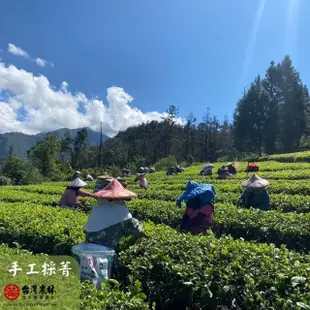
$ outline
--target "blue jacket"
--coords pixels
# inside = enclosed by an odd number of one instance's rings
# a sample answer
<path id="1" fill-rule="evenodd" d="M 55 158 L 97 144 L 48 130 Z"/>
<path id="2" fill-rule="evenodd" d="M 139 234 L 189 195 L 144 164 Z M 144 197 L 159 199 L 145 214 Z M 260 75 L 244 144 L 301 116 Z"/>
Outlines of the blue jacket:
<path id="1" fill-rule="evenodd" d="M 205 204 L 208 204 L 212 202 L 216 194 L 213 185 L 209 184 L 200 184 L 194 181 L 189 181 L 187 185 L 187 187 L 185 191 L 177 200 L 177 206 L 180 207 L 183 200 L 185 200 L 192 199 L 198 196 L 200 197 L 200 201 Z"/>

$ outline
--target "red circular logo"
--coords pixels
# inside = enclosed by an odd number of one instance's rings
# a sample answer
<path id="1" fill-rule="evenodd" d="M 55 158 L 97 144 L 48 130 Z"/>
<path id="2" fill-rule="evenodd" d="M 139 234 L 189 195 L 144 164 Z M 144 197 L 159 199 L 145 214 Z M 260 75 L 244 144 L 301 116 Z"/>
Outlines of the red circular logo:
<path id="1" fill-rule="evenodd" d="M 15 284 L 9 284 L 5 286 L 4 290 L 4 294 L 5 298 L 12 301 L 17 299 L 20 295 L 20 288 Z"/>

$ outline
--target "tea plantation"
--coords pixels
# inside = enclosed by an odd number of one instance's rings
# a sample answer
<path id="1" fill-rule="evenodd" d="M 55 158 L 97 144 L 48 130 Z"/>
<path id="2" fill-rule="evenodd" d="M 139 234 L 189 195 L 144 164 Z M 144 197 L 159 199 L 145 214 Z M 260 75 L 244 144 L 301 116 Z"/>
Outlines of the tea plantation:
<path id="1" fill-rule="evenodd" d="M 123 239 L 119 247 L 116 270 L 118 283 L 113 282 L 98 293 L 88 285 L 83 285 L 81 289 L 81 309 L 187 309 L 271 309 L 310 309 L 310 205 L 310 164 L 306 162 L 290 162 L 281 158 L 281 162 L 269 160 L 261 163 L 259 175 L 269 180 L 272 211 L 267 212 L 251 209 L 241 209 L 236 206 L 240 196 L 242 181 L 248 177 L 245 171 L 246 163 L 242 163 L 235 178 L 223 181 L 214 178 L 198 176 L 201 165 L 188 168 L 181 174 L 174 176 L 166 176 L 164 172 L 146 175 L 150 186 L 147 191 L 140 190 L 133 177 L 128 177 L 129 189 L 137 193 L 138 198 L 128 204 L 132 215 L 143 222 L 146 236 L 138 240 Z M 75 212 L 54 207 L 54 203 L 58 201 L 67 183 L 49 183 L 44 185 L 28 186 L 9 186 L 0 188 L 0 240 L 3 244 L 0 248 L 0 252 L 10 256 L 19 251 L 19 255 L 54 254 L 69 254 L 72 246 L 84 241 L 83 226 L 85 225 L 90 207 Z M 214 235 L 204 236 L 193 236 L 178 232 L 178 224 L 184 210 L 176 207 L 175 200 L 184 191 L 187 181 L 191 178 L 199 182 L 213 183 L 217 193 L 215 206 Z M 27 251 L 12 250 L 6 246 L 14 247 L 17 242 Z M 95 185 L 90 182 L 89 191 Z M 214 171 L 219 167 L 217 162 Z M 96 201 L 89 200 L 90 204 Z"/>

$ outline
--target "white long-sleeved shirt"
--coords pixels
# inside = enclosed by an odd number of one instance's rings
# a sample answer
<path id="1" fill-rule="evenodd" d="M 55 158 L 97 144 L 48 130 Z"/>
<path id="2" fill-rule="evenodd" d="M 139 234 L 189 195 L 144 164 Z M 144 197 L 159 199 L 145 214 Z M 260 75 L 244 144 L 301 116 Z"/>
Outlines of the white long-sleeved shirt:
<path id="1" fill-rule="evenodd" d="M 125 205 L 120 203 L 116 201 L 109 201 L 105 200 L 105 201 L 99 203 L 97 206 L 93 207 L 85 227 L 85 231 L 90 232 L 96 232 L 124 221 L 132 218 L 132 216 L 128 209 Z"/>

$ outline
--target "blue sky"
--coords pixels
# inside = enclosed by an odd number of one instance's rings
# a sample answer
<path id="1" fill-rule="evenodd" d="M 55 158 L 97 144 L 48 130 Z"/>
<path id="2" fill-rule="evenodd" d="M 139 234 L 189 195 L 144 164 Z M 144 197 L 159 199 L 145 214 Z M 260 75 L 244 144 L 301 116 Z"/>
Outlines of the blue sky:
<path id="1" fill-rule="evenodd" d="M 34 76 L 43 74 L 56 91 L 65 80 L 68 84 L 70 93 L 81 92 L 90 100 L 97 97 L 107 104 L 107 89 L 116 86 L 134 98 L 130 105 L 140 110 L 142 114 L 152 111 L 164 112 L 171 103 L 180 108 L 180 116 L 185 117 L 190 111 L 200 118 L 205 113 L 207 107 L 222 120 L 225 114 L 231 119 L 237 101 L 246 86 L 259 74 L 263 75 L 271 60 L 281 61 L 285 54 L 290 54 L 296 67 L 300 72 L 304 83 L 310 85 L 309 61 L 310 49 L 308 34 L 310 27 L 310 0 L 245 0 L 231 1 L 227 0 L 207 1 L 164 0 L 150 1 L 141 0 L 125 1 L 106 1 L 98 0 L 86 1 L 60 0 L 48 1 L 23 1 L 12 0 L 3 2 L 0 14 L 0 56 L 5 66 L 12 64 L 19 70 L 23 69 Z M 62 126 L 59 115 L 51 119 L 47 119 L 33 128 L 27 127 L 29 132 L 45 129 L 44 123 L 51 122 L 49 129 Z M 109 126 L 111 132 L 126 128 L 126 117 L 112 115 L 113 121 Z M 8 51 L 9 42 L 27 52 L 28 58 L 16 56 Z M 116 115 L 127 111 L 121 109 L 125 103 L 119 103 L 118 99 L 123 97 L 120 93 L 113 91 Z M 23 130 L 27 128 L 19 123 L 24 118 L 20 118 L 6 130 L 13 130 L 13 125 Z M 22 103 L 22 107 L 18 106 L 18 110 L 28 112 L 29 124 L 31 119 L 31 109 Z M 0 84 L 0 89 L 17 94 L 16 88 Z M 36 65 L 37 56 L 49 62 L 45 67 Z M 4 76 L 20 74 L 4 70 Z M 158 115 L 148 114 L 150 118 L 158 118 Z M 137 122 L 144 120 L 140 113 Z M 78 120 L 78 125 L 84 125 L 83 120 Z M 67 114 L 63 109 L 61 116 Z M 98 119 L 87 119 L 94 122 Z"/>

